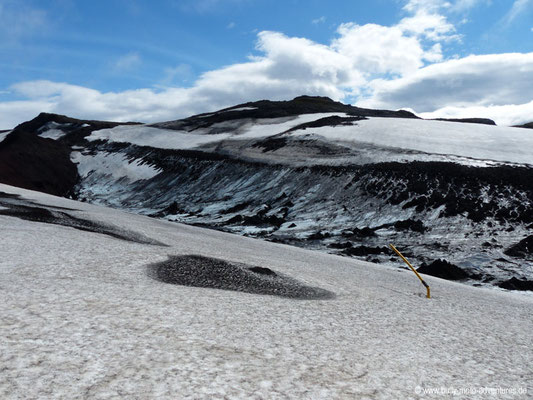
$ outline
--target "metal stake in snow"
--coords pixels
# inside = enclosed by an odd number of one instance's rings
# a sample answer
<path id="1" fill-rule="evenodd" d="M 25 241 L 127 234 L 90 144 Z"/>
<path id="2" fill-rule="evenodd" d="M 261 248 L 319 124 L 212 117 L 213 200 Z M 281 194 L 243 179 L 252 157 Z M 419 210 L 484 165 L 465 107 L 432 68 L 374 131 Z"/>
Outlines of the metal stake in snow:
<path id="1" fill-rule="evenodd" d="M 394 252 L 403 260 L 416 275 L 424 286 L 426 287 L 427 291 L 427 298 L 431 298 L 430 295 L 430 288 L 429 286 L 410 263 L 396 248 L 393 244 L 389 244 L 389 245 Z"/>

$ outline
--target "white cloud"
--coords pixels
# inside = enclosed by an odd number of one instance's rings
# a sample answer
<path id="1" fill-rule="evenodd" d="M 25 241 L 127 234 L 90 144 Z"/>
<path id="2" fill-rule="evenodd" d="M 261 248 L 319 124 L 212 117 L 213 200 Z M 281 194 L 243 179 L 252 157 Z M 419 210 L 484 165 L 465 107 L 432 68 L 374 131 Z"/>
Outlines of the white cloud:
<path id="1" fill-rule="evenodd" d="M 519 114 L 529 108 L 520 105 L 529 104 L 533 98 L 533 53 L 514 53 L 477 56 L 472 56 L 455 60 L 450 60 L 422 68 L 409 76 L 394 80 L 376 80 L 369 84 L 373 90 L 373 95 L 360 104 L 371 107 L 399 108 L 409 106 L 419 113 L 432 112 L 439 110 L 446 110 L 446 116 L 450 116 L 452 111 L 468 108 L 472 111 L 487 110 L 506 110 L 509 105 L 518 105 Z M 527 115 L 521 117 L 522 121 L 533 120 L 533 114 Z M 513 121 L 521 118 L 514 116 Z M 506 118 L 498 117 L 501 122 Z"/>
<path id="2" fill-rule="evenodd" d="M 335 100 L 359 99 L 358 105 L 393 109 L 409 107 L 420 113 L 438 116 L 484 116 L 505 123 L 518 123 L 533 120 L 531 109 L 533 86 L 533 54 L 509 54 L 474 56 L 443 61 L 442 48 L 449 41 L 458 38 L 455 28 L 440 12 L 458 7 L 470 8 L 486 0 L 461 0 L 453 2 L 434 0 L 411 0 L 404 6 L 409 15 L 393 26 L 347 23 L 339 26 L 335 36 L 329 44 L 320 44 L 305 38 L 290 37 L 278 32 L 263 31 L 257 34 L 256 54 L 247 61 L 206 72 L 194 81 L 191 67 L 185 64 L 163 70 L 159 88 L 131 90 L 122 92 L 102 92 L 71 84 L 46 81 L 21 82 L 9 88 L 15 96 L 26 100 L 0 103 L 0 128 L 10 128 L 42 111 L 61 113 L 81 118 L 151 122 L 175 119 L 202 112 L 210 111 L 248 101 L 263 99 L 286 100 L 302 94 L 328 96 Z M 138 53 L 129 53 L 115 61 L 115 69 L 133 69 L 142 62 Z M 185 81 L 192 81 L 190 87 L 168 87 L 172 85 L 182 86 Z M 206 0 L 203 5 L 214 4 L 221 0 Z"/>
<path id="3" fill-rule="evenodd" d="M 3 43 L 15 42 L 24 37 L 30 36 L 41 33 L 48 27 L 48 18 L 47 13 L 43 10 L 32 6 L 23 0 L 0 0 L 0 44 Z"/>
<path id="4" fill-rule="evenodd" d="M 403 8 L 405 10 L 414 14 L 421 12 L 428 14 L 451 13 L 457 14 L 458 13 L 464 13 L 475 7 L 483 4 L 490 5 L 493 0 L 457 0 L 453 1 L 439 0 L 408 0 Z"/>
<path id="5" fill-rule="evenodd" d="M 9 128 L 36 115 L 40 111 L 56 112 L 81 118 L 102 119 L 122 121 L 132 120 L 149 122 L 173 119 L 220 108 L 247 101 L 266 98 L 273 99 L 288 99 L 302 94 L 323 95 L 339 100 L 350 87 L 359 86 L 365 82 L 360 72 L 354 70 L 352 61 L 344 55 L 338 53 L 327 46 L 318 44 L 306 39 L 290 38 L 276 32 L 261 32 L 258 37 L 257 49 L 263 52 L 261 56 L 252 58 L 249 62 L 234 65 L 204 73 L 191 88 L 169 88 L 161 90 L 147 89 L 132 90 L 116 93 L 111 92 L 105 93 L 75 85 L 46 81 L 33 81 L 16 84 L 9 88 L 19 96 L 29 100 L 16 103 L 0 103 L 6 109 L 16 108 L 16 112 L 7 114 L 0 122 L 3 127 Z M 171 71 L 167 71 L 170 75 L 186 72 L 187 67 L 179 66 Z M 24 105 L 28 106 L 24 113 Z"/>
<path id="6" fill-rule="evenodd" d="M 422 11 L 430 13 L 437 12 L 443 8 L 448 8 L 452 5 L 448 1 L 440 0 L 408 0 L 404 6 L 403 9 L 407 11 L 412 13 L 416 13 Z"/>
<path id="7" fill-rule="evenodd" d="M 509 24 L 511 23 L 521 14 L 529 7 L 533 7 L 533 0 L 515 0 L 511 8 L 506 15 L 502 19 L 505 24 Z"/>
<path id="8" fill-rule="evenodd" d="M 169 68 L 165 68 L 164 72 L 164 76 L 160 83 L 162 85 L 166 87 L 178 84 L 189 81 L 194 75 L 194 72 L 192 68 L 189 64 L 180 64 L 175 67 Z"/>
<path id="9" fill-rule="evenodd" d="M 19 96 L 27 98 L 28 111 L 23 117 L 19 112 L 0 122 L 6 127 L 33 117 L 35 107 L 31 106 L 37 100 L 44 110 L 71 115 L 75 117 L 117 120 L 136 120 L 149 122 L 182 117 L 247 101 L 266 98 L 277 100 L 292 98 L 302 94 L 328 96 L 336 100 L 342 100 L 348 95 L 357 95 L 359 91 L 375 73 L 391 73 L 397 75 L 415 71 L 428 59 L 435 59 L 435 53 L 441 54 L 439 48 L 435 47 L 425 50 L 416 37 L 404 35 L 400 28 L 365 25 L 345 24 L 339 28 L 337 36 L 330 45 L 323 45 L 304 38 L 288 37 L 280 33 L 264 31 L 259 33 L 256 47 L 260 55 L 252 57 L 248 62 L 232 65 L 202 74 L 190 88 L 145 89 L 133 90 L 117 93 L 106 93 L 70 84 L 45 81 L 32 81 L 13 85 L 11 89 Z M 117 67 L 128 68 L 141 60 L 133 53 L 120 59 Z M 175 69 L 168 69 L 164 72 L 169 83 L 188 70 L 183 65 Z M 17 106 L 23 107 L 24 101 Z"/>
<path id="10" fill-rule="evenodd" d="M 459 12 L 463 12 L 484 3 L 489 4 L 493 0 L 457 0 L 453 1 L 441 0 L 408 0 L 404 6 L 403 9 L 409 12 L 414 13 L 421 11 L 432 13 L 435 13 L 443 11 Z"/>
<path id="11" fill-rule="evenodd" d="M 420 10 L 413 16 L 402 19 L 397 26 L 402 32 L 414 34 L 423 37 L 432 41 L 446 41 L 459 39 L 459 36 L 454 32 L 456 31 L 454 25 L 448 22 L 445 16 L 435 13 L 430 13 Z"/>
<path id="12" fill-rule="evenodd" d="M 356 86 L 364 82 L 360 69 L 354 68 L 355 60 L 351 59 L 350 54 L 340 51 L 334 46 L 321 45 L 304 38 L 290 38 L 278 32 L 259 32 L 257 49 L 264 53 L 264 57 L 256 58 L 257 66 L 262 66 L 265 77 L 274 81 L 287 81 L 298 82 L 301 86 L 308 82 L 313 85 L 327 84 L 336 87 Z"/>
<path id="13" fill-rule="evenodd" d="M 12 101 L 10 102 L 0 102 L 0 129 L 11 129 L 20 123 L 36 116 L 41 112 L 52 112 L 52 105 L 46 98 L 41 100 Z"/>
<path id="14" fill-rule="evenodd" d="M 450 7 L 450 10 L 454 12 L 463 12 L 475 7 L 481 4 L 485 3 L 489 3 L 492 1 L 490 0 L 456 0 L 454 4 Z"/>
<path id="15" fill-rule="evenodd" d="M 137 68 L 141 63 L 141 58 L 138 53 L 132 52 L 119 57 L 113 64 L 113 69 L 117 72 L 121 72 L 131 70 Z"/>
<path id="16" fill-rule="evenodd" d="M 498 125 L 507 126 L 519 125 L 525 123 L 533 121 L 533 101 L 522 104 L 497 105 L 487 106 L 466 106 L 462 107 L 454 106 L 448 106 L 431 112 L 418 114 L 424 118 L 467 118 L 476 117 L 493 119 Z"/>
<path id="17" fill-rule="evenodd" d="M 148 89 L 131 90 L 118 93 L 102 93 L 96 90 L 70 84 L 45 81 L 30 81 L 12 85 L 12 90 L 21 96 L 24 96 L 30 100 L 8 103 L 0 103 L 0 106 L 10 107 L 19 114 L 24 110 L 24 106 L 28 106 L 26 113 L 36 114 L 41 111 L 60 113 L 77 117 L 92 119 L 115 119 L 119 121 L 136 120 L 145 120 L 150 121 L 168 115 L 170 109 L 180 106 L 181 89 L 176 89 L 158 92 Z M 1 120 L 2 124 L 6 124 L 5 120 Z M 29 119 L 27 114 L 24 119 Z"/>
<path id="18" fill-rule="evenodd" d="M 235 28 L 236 25 L 235 22 L 230 22 L 226 27 L 227 29 L 231 29 Z"/>
<path id="19" fill-rule="evenodd" d="M 313 25 L 314 24 L 320 24 L 325 22 L 326 21 L 326 17 L 324 16 L 322 16 L 320 17 L 312 20 Z"/>
<path id="20" fill-rule="evenodd" d="M 424 49 L 419 39 L 413 36 L 406 36 L 400 26 L 386 27 L 374 24 L 367 24 L 362 26 L 351 23 L 343 24 L 338 28 L 339 38 L 334 40 L 331 47 L 341 54 L 345 55 L 353 61 L 353 66 L 364 73 L 394 74 L 399 75 L 414 72 L 423 65 L 425 60 L 435 60 L 438 48 Z"/>

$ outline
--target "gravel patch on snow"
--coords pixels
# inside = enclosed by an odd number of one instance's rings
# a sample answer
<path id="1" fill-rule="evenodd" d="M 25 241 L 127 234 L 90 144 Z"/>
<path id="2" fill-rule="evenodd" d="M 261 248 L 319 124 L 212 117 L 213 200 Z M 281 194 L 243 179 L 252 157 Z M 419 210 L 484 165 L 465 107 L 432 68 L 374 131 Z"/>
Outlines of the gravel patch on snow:
<path id="1" fill-rule="evenodd" d="M 97 222 L 77 217 L 65 212 L 64 210 L 77 211 L 72 209 L 52 206 L 44 207 L 34 202 L 26 201 L 18 196 L 14 196 L 6 193 L 0 192 L 0 215 L 8 216 L 36 222 L 59 225 L 85 231 L 106 235 L 118 239 L 143 244 L 160 245 L 165 246 L 165 244 L 128 230 L 115 227 L 111 225 Z"/>
<path id="2" fill-rule="evenodd" d="M 187 286 L 211 288 L 238 291 L 248 293 L 271 295 L 297 299 L 329 299 L 334 297 L 334 293 L 318 288 L 306 286 L 291 278 L 277 273 L 268 268 L 253 266 L 241 263 L 235 263 L 209 257 L 194 255 L 186 255 L 184 256 L 171 256 L 168 260 L 149 266 L 149 274 L 162 282 Z"/>

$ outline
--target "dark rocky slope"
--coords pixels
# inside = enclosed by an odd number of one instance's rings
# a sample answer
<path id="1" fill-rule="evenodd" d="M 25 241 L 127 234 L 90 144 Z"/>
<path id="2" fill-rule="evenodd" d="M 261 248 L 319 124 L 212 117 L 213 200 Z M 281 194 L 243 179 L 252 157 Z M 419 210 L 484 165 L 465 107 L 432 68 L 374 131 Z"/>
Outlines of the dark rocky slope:
<path id="1" fill-rule="evenodd" d="M 533 129 L 533 122 L 529 122 L 531 123 L 528 123 L 520 125 L 515 125 L 515 127 L 525 128 L 532 129 Z"/>
<path id="2" fill-rule="evenodd" d="M 214 153 L 146 148 L 127 144 L 100 143 L 94 143 L 93 151 L 119 151 L 130 159 L 138 159 L 163 171 L 152 179 L 133 182 L 118 182 L 107 176 L 92 173 L 79 187 L 79 195 L 88 200 L 184 222 L 259 237 L 278 242 L 318 249 L 377 262 L 401 264 L 386 248 L 387 243 L 394 243 L 406 253 L 416 266 L 443 258 L 449 260 L 465 271 L 461 278 L 490 281 L 493 275 L 512 277 L 512 271 L 520 270 L 523 254 L 502 252 L 517 243 L 533 223 L 533 168 L 503 165 L 483 168 L 442 162 L 382 163 L 365 165 L 295 167 L 250 162 Z M 97 187 L 106 188 L 101 193 Z"/>
<path id="3" fill-rule="evenodd" d="M 0 143 L 0 183 L 6 184 L 65 197 L 76 197 L 74 187 L 78 182 L 79 177 L 76 165 L 70 159 L 72 145 L 77 145 L 85 142 L 84 138 L 96 130 L 114 127 L 122 123 L 74 119 L 63 115 L 42 113 L 35 118 L 19 125 Z M 58 140 L 40 137 L 39 133 L 42 128 L 51 123 L 59 125 L 66 135 Z"/>
<path id="4" fill-rule="evenodd" d="M 69 197 L 74 195 L 73 189 L 78 180 L 78 174 L 76 166 L 70 159 L 70 147 L 63 143 L 39 137 L 33 133 L 21 130 L 15 130 L 6 137 L 0 144 L 0 182 L 6 184 L 56 195 Z"/>
<path id="5" fill-rule="evenodd" d="M 496 124 L 493 120 L 485 118 L 438 118 L 434 120 L 443 121 L 455 122 L 464 123 L 472 123 L 479 124 L 492 125 L 496 125 Z"/>

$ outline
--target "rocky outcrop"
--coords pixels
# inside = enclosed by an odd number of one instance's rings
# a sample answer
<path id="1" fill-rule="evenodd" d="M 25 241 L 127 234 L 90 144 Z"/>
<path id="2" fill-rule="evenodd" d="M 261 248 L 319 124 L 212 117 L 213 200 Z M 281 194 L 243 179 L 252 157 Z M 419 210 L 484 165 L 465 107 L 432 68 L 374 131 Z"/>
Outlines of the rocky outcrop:
<path id="1" fill-rule="evenodd" d="M 71 148 L 64 143 L 39 137 L 33 133 L 16 129 L 7 136 L 0 144 L 0 183 L 6 184 L 65 197 L 75 197 L 74 187 L 78 181 L 78 172 L 76 166 L 70 159 Z"/>
<path id="2" fill-rule="evenodd" d="M 465 271 L 456 265 L 452 264 L 445 260 L 440 259 L 436 260 L 429 264 L 421 264 L 423 265 L 416 270 L 421 273 L 449 280 L 463 280 L 469 278 L 469 274 Z"/>
<path id="3" fill-rule="evenodd" d="M 522 240 L 516 244 L 508 248 L 505 252 L 505 254 L 514 257 L 524 258 L 528 258 L 533 257 L 533 235 L 530 235 Z"/>
<path id="4" fill-rule="evenodd" d="M 263 100 L 241 104 L 212 113 L 207 113 L 194 116 L 185 119 L 152 124 L 152 126 L 179 130 L 195 130 L 201 128 L 207 128 L 216 123 L 246 119 L 281 118 L 305 114 L 339 112 L 345 113 L 353 117 L 360 119 L 366 117 L 419 118 L 409 111 L 402 110 L 398 111 L 365 109 L 353 106 L 334 101 L 327 97 L 305 96 L 301 96 L 288 101 L 275 101 Z"/>
<path id="5" fill-rule="evenodd" d="M 529 122 L 531 123 L 528 123 L 520 125 L 515 125 L 515 127 L 524 128 L 533 129 L 533 122 Z"/>
<path id="6" fill-rule="evenodd" d="M 434 120 L 443 121 L 455 122 L 466 123 L 483 124 L 486 125 L 496 125 L 496 124 L 493 120 L 485 118 L 438 118 Z"/>
<path id="7" fill-rule="evenodd" d="M 78 173 L 76 165 L 70 160 L 71 146 L 83 143 L 85 137 L 95 130 L 114 127 L 122 123 L 74 119 L 63 115 L 42 113 L 35 118 L 19 125 L 0 143 L 0 182 L 11 185 L 65 197 L 77 197 L 74 187 L 78 181 Z M 59 125 L 61 130 L 69 134 L 57 140 L 40 137 L 39 133 L 42 128 L 51 123 Z"/>
<path id="8" fill-rule="evenodd" d="M 510 290 L 527 291 L 533 291 L 533 281 L 528 280 L 524 279 L 519 279 L 515 277 L 505 281 L 498 284 L 499 287 Z"/>

